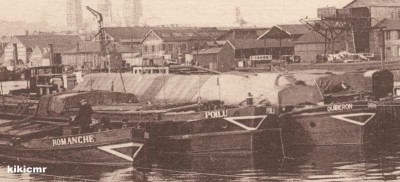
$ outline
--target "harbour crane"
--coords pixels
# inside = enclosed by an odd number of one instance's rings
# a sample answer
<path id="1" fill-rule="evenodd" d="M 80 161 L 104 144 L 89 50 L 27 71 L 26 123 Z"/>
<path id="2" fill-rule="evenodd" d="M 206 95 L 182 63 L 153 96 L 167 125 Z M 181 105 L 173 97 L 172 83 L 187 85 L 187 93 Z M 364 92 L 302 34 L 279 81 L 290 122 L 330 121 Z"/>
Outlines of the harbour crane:
<path id="1" fill-rule="evenodd" d="M 106 42 L 106 38 L 104 29 L 103 24 L 103 17 L 101 13 L 93 9 L 88 6 L 85 7 L 89 10 L 87 11 L 91 12 L 97 19 L 99 32 L 94 36 L 94 38 L 98 36 L 99 38 L 100 47 L 101 55 L 101 59 L 104 60 L 105 63 L 107 63 L 108 72 L 112 71 L 111 70 L 111 63 L 110 59 L 107 58 L 107 51 L 106 46 L 111 42 Z"/>
<path id="2" fill-rule="evenodd" d="M 107 43 L 106 40 L 105 33 L 103 25 L 103 17 L 101 13 L 93 9 L 88 6 L 85 7 L 96 17 L 98 21 L 98 25 L 99 31 L 94 37 L 99 36 L 102 59 L 106 60 L 106 61 L 108 65 L 108 72 L 111 72 L 111 58 L 109 57 L 107 57 L 107 51 L 106 47 L 110 42 L 108 41 Z M 122 75 L 120 71 L 120 75 L 124 91 L 126 92 L 125 84 Z M 115 46 L 109 53 L 109 55 L 113 55 L 116 53 Z"/>
<path id="3" fill-rule="evenodd" d="M 88 6 L 86 6 L 87 10 L 93 14 L 97 19 L 99 32 L 94 36 L 94 38 L 98 36 L 99 36 L 99 40 L 100 44 L 101 54 L 102 56 L 106 56 L 106 47 L 108 43 L 106 43 L 105 30 L 104 32 L 103 21 L 103 17 L 101 13 L 93 9 Z"/>

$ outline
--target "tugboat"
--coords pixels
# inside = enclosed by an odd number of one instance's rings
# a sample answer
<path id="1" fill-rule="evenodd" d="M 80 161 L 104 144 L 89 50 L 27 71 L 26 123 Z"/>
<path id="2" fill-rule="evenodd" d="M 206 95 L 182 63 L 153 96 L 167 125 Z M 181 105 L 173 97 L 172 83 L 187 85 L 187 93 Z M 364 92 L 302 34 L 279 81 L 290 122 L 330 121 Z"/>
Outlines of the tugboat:
<path id="1" fill-rule="evenodd" d="M 25 70 L 24 71 L 24 78 L 28 83 L 28 87 L 23 89 L 14 90 L 10 91 L 10 95 L 30 95 L 41 96 L 53 93 L 67 90 L 71 90 L 81 78 L 81 73 L 79 72 L 71 73 L 73 72 L 66 72 L 64 69 L 66 68 L 62 65 L 54 65 L 50 66 L 31 67 Z"/>
<path id="2" fill-rule="evenodd" d="M 29 162 L 52 164 L 68 164 L 112 166 L 131 166 L 142 157 L 145 157 L 143 152 L 146 141 L 149 137 L 147 133 L 140 129 L 126 128 L 122 128 L 105 131 L 83 133 L 79 133 L 78 128 L 69 126 L 67 121 L 57 118 L 38 118 L 30 117 L 21 119 L 22 117 L 2 115 L 2 119 L 0 125 L 0 157 L 8 159 Z"/>

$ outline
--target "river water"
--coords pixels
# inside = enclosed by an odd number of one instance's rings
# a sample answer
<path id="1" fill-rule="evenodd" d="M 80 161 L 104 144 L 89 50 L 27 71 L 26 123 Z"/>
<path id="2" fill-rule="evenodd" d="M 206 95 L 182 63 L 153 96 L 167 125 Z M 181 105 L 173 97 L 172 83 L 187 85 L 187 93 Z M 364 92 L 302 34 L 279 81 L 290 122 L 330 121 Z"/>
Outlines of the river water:
<path id="1" fill-rule="evenodd" d="M 384 138 L 379 142 L 361 146 L 333 146 L 285 148 L 286 159 L 278 155 L 255 154 L 253 155 L 232 155 L 177 157 L 164 156 L 146 165 L 140 165 L 133 167 L 125 168 L 99 167 L 75 166 L 48 166 L 48 171 L 44 175 L 34 174 L 11 174 L 7 173 L 7 165 L 13 165 L 16 163 L 3 160 L 0 166 L 0 181 L 113 181 L 400 181 L 400 133 L 390 138 Z"/>

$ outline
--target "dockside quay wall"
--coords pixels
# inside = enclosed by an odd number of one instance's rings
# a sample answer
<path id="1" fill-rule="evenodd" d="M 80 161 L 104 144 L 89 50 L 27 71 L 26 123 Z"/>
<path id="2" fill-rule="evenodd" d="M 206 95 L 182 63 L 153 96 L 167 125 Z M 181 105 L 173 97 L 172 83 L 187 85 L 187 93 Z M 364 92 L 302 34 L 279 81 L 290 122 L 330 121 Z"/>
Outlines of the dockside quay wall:
<path id="1" fill-rule="evenodd" d="M 206 100 L 222 100 L 227 104 L 236 105 L 244 102 L 248 98 L 250 93 L 256 102 L 268 102 L 272 104 L 278 104 L 278 92 L 288 87 L 294 86 L 294 83 L 288 78 L 277 73 L 269 73 L 241 75 L 224 74 L 220 75 L 193 75 L 159 74 L 155 75 L 147 74 L 140 75 L 125 73 L 121 74 L 117 73 L 98 73 L 84 76 L 84 81 L 77 85 L 74 89 L 76 91 L 83 91 L 98 90 L 124 92 L 135 94 L 139 102 L 144 102 L 149 101 L 153 103 L 192 103 L 197 102 L 199 98 Z"/>

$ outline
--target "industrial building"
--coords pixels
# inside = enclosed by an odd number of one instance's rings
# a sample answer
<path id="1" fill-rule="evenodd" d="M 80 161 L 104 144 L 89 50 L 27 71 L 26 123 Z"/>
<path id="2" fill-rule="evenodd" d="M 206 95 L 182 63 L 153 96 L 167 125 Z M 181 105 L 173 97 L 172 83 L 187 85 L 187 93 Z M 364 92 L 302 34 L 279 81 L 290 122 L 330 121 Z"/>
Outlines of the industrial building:
<path id="1" fill-rule="evenodd" d="M 234 53 L 235 51 L 231 44 L 227 43 L 223 44 L 225 45 L 220 46 L 210 47 L 206 49 L 202 49 L 197 51 L 193 51 L 192 53 L 193 57 L 193 61 L 192 62 L 196 65 L 215 70 L 223 72 L 226 71 L 230 71 L 237 66 L 237 62 L 235 61 L 234 60 Z"/>
<path id="2" fill-rule="evenodd" d="M 61 52 L 74 48 L 78 42 L 82 41 L 79 36 L 71 35 L 15 35 L 11 40 L 9 44 L 5 47 L 4 54 L 4 65 L 7 66 L 25 65 L 26 66 L 46 66 L 54 64 L 61 64 Z"/>
<path id="3" fill-rule="evenodd" d="M 202 29 L 192 28 L 163 28 L 161 29 L 157 29 L 151 30 L 142 42 L 142 54 L 144 60 L 148 60 L 150 65 L 153 64 L 165 64 L 165 61 L 170 60 L 180 64 L 185 62 L 184 58 L 185 54 L 189 54 L 193 51 L 202 49 L 201 45 L 203 45 L 207 42 L 216 42 L 218 37 L 222 36 L 225 32 L 219 30 L 215 28 L 206 28 Z"/>
<path id="4" fill-rule="evenodd" d="M 314 63 L 323 62 L 324 60 L 322 56 L 325 54 L 326 41 L 324 37 L 317 33 L 312 31 L 309 31 L 308 33 L 300 37 L 293 42 L 294 46 L 294 53 L 296 56 L 300 56 L 302 60 L 302 62 L 307 63 Z M 349 38 L 345 35 L 342 35 L 342 36 L 334 41 L 334 46 L 335 52 L 348 51 L 352 45 L 352 44 L 348 42 Z"/>
<path id="5" fill-rule="evenodd" d="M 73 67 L 78 70 L 83 69 L 89 69 L 96 70 L 107 69 L 109 65 L 105 58 L 102 58 L 101 54 L 102 56 L 100 45 L 98 42 L 79 42 L 76 47 L 70 50 L 62 52 L 61 56 L 63 65 L 67 65 Z M 127 63 L 130 65 L 139 54 L 140 56 L 140 49 L 132 49 L 131 47 L 122 45 L 118 43 L 111 43 L 106 46 L 107 56 L 111 63 L 110 67 L 113 69 L 119 69 L 123 68 L 128 67 Z"/>
<path id="6" fill-rule="evenodd" d="M 225 40 L 242 39 L 256 39 L 261 35 L 268 30 L 269 30 L 269 28 L 255 27 L 245 27 L 247 28 L 241 27 L 243 28 L 233 28 L 226 32 L 225 34 L 218 38 L 218 40 Z"/>
<path id="7" fill-rule="evenodd" d="M 318 8 L 318 19 L 302 19 L 301 22 L 306 25 L 309 29 L 314 31 L 324 38 L 324 44 L 318 43 L 313 46 L 320 46 L 313 50 L 320 50 L 318 51 L 309 51 L 312 52 L 321 52 L 321 46 L 324 50 L 324 54 L 330 54 L 345 49 L 350 52 L 361 53 L 367 53 L 373 55 L 373 59 L 381 59 L 385 60 L 385 56 L 389 56 L 390 61 L 395 53 L 392 49 L 384 45 L 386 41 L 383 39 L 389 39 L 384 37 L 384 26 L 382 26 L 383 21 L 396 19 L 400 19 L 400 0 L 354 0 L 341 9 L 337 9 L 334 7 Z M 335 46 L 336 42 L 341 40 L 346 42 L 345 47 L 341 47 Z M 302 53 L 306 53 L 307 49 L 298 48 Z M 304 39 L 298 43 L 304 43 Z M 307 56 L 307 58 L 312 56 Z"/>
<path id="8" fill-rule="evenodd" d="M 141 46 L 141 43 L 153 27 L 105 27 L 104 30 L 107 41 L 108 40 L 113 42 L 117 42 L 124 45 L 136 47 Z"/>
<path id="9" fill-rule="evenodd" d="M 385 27 L 383 29 L 384 38 L 385 56 L 386 60 L 391 61 L 399 61 L 400 59 L 400 19 L 388 19 L 383 21 L 380 25 L 381 27 Z"/>

